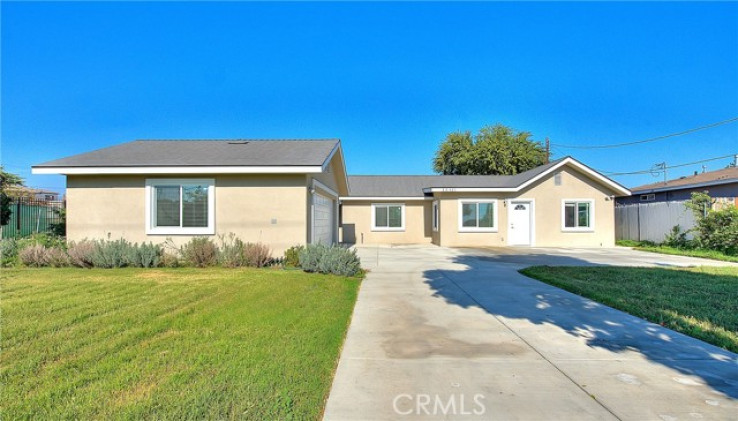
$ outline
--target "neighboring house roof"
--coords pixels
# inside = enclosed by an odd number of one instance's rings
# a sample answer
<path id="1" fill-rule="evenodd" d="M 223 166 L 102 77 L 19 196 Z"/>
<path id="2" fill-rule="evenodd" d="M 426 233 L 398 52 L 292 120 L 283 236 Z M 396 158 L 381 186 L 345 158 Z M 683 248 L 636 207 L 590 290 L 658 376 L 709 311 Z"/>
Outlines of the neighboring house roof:
<path id="1" fill-rule="evenodd" d="M 438 191 L 478 192 L 487 191 L 512 192 L 519 191 L 546 175 L 567 164 L 576 167 L 588 175 L 611 187 L 615 191 L 622 193 L 630 193 L 625 187 L 603 176 L 590 168 L 570 157 L 565 157 L 515 175 L 443 175 L 409 176 L 396 175 L 384 176 L 349 176 L 349 197 L 345 198 L 349 200 L 363 198 L 398 198 L 402 197 L 413 198 L 422 198 L 426 194 Z"/>
<path id="2" fill-rule="evenodd" d="M 59 195 L 59 192 L 44 189 L 40 189 L 24 186 L 7 186 L 6 189 L 7 194 L 12 197 L 24 196 L 44 194 L 42 195 Z"/>
<path id="3" fill-rule="evenodd" d="M 340 146 L 340 139 L 294 139 L 274 140 L 252 139 L 229 139 L 227 140 L 138 140 L 60 159 L 33 166 L 34 173 L 61 173 L 68 174 L 93 173 L 90 169 L 98 169 L 96 173 L 135 173 L 134 168 L 142 170 L 138 172 L 149 172 L 153 168 L 162 168 L 161 173 L 170 172 L 184 168 L 189 172 L 202 172 L 210 171 L 209 167 L 218 167 L 220 173 L 224 166 L 235 169 L 243 169 L 249 173 L 248 168 L 263 169 L 267 167 L 280 167 L 280 170 L 266 172 L 320 172 Z"/>
<path id="4" fill-rule="evenodd" d="M 677 179 L 643 185 L 631 189 L 633 194 L 638 194 L 685 189 L 705 187 L 724 184 L 734 183 L 738 183 L 738 167 L 729 167 L 724 169 L 696 174 L 691 176 L 682 177 Z"/>

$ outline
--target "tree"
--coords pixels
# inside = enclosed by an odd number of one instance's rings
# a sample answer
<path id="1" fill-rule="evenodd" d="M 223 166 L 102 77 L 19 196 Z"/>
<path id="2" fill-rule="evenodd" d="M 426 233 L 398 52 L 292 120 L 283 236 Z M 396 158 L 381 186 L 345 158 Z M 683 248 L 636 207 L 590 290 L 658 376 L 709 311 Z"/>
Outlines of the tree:
<path id="1" fill-rule="evenodd" d="M 434 171 L 446 175 L 511 175 L 520 173 L 541 165 L 547 162 L 547 153 L 543 145 L 530 139 L 532 135 L 528 132 L 519 132 L 500 124 L 484 127 L 473 137 L 470 131 L 450 133 L 440 145 L 433 162 Z"/>
<path id="2" fill-rule="evenodd" d="M 7 172 L 0 165 L 0 226 L 4 226 L 8 224 L 11 216 L 10 204 L 11 200 L 7 193 L 6 188 L 14 186 L 23 186 L 23 181 L 21 177 L 15 174 Z"/>

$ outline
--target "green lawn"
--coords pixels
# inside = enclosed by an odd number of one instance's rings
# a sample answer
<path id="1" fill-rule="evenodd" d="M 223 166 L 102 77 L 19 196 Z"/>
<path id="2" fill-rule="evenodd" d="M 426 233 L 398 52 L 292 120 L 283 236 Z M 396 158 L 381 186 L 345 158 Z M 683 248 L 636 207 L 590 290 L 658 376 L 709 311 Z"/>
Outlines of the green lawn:
<path id="1" fill-rule="evenodd" d="M 678 248 L 629 240 L 620 240 L 616 243 L 620 246 L 631 247 L 637 250 L 672 255 L 678 255 L 710 259 L 723 261 L 738 262 L 738 256 L 728 255 L 716 250 L 698 249 L 690 249 Z"/>
<path id="2" fill-rule="evenodd" d="M 267 269 L 67 269 L 4 269 L 1 274 L 2 350 L 0 357 L 1 407 L 3 419 L 143 419 L 318 419 L 322 413 L 360 283 L 359 279 Z"/>
<path id="3" fill-rule="evenodd" d="M 520 270 L 523 274 L 621 310 L 732 351 L 738 353 L 738 268 L 703 267 L 679 269 L 611 267 L 559 267 L 537 266 Z"/>

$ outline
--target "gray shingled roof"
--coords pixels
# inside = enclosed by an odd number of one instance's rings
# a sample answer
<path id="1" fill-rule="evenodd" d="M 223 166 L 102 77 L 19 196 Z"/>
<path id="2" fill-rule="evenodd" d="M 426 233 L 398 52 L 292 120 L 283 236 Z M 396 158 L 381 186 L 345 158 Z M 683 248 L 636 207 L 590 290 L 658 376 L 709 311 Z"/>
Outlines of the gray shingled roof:
<path id="1" fill-rule="evenodd" d="M 356 176 L 349 176 L 349 195 L 359 197 L 409 197 L 424 196 L 423 189 L 430 188 L 515 188 L 554 166 L 566 158 L 562 158 L 515 175 L 499 175 L 495 176 L 483 175 L 444 175 L 408 176 L 399 175 L 377 176 L 368 175 Z"/>
<path id="2" fill-rule="evenodd" d="M 683 188 L 689 188 L 694 185 L 702 185 L 723 184 L 733 182 L 738 182 L 738 167 L 729 167 L 723 169 L 702 173 L 698 173 L 693 175 L 670 180 L 666 182 L 658 182 L 639 186 L 631 189 L 633 194 L 637 194 L 652 191 L 677 190 Z"/>
<path id="3" fill-rule="evenodd" d="M 227 140 L 138 140 L 60 159 L 33 166 L 39 168 L 70 167 L 114 167 L 167 166 L 321 166 L 339 141 L 338 139 L 318 139 L 314 140 L 296 139 L 274 140 L 252 139 L 231 139 Z"/>

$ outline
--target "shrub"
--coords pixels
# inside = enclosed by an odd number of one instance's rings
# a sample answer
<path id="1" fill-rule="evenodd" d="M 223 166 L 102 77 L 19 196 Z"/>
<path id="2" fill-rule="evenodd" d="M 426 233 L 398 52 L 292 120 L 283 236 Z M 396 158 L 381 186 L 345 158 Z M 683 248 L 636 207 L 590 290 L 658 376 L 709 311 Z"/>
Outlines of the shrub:
<path id="1" fill-rule="evenodd" d="M 180 262 L 177 254 L 163 250 L 160 261 L 161 266 L 169 268 L 174 268 L 180 266 Z"/>
<path id="2" fill-rule="evenodd" d="M 71 241 L 68 246 L 67 253 L 69 257 L 69 263 L 74 266 L 78 267 L 87 268 L 93 267 L 94 261 L 93 256 L 96 250 L 96 243 L 88 240 L 84 240 L 76 243 Z"/>
<path id="3" fill-rule="evenodd" d="M 124 239 L 118 239 L 120 240 L 108 241 L 99 241 L 95 243 L 95 249 L 92 255 L 92 263 L 94 267 L 103 268 L 120 268 L 128 265 L 128 258 L 132 245 Z"/>
<path id="4" fill-rule="evenodd" d="M 53 213 L 58 217 L 58 222 L 49 224 L 50 233 L 56 236 L 63 237 L 66 235 L 66 219 L 67 213 L 66 208 L 54 208 Z"/>
<path id="5" fill-rule="evenodd" d="M 214 266 L 217 262 L 218 248 L 209 238 L 203 237 L 194 237 L 187 243 L 181 247 L 180 252 L 183 259 L 186 263 L 199 267 Z"/>
<path id="6" fill-rule="evenodd" d="M 31 267 L 41 267 L 46 266 L 46 247 L 41 244 L 33 244 L 22 249 L 18 254 L 20 261 L 25 265 Z"/>
<path id="7" fill-rule="evenodd" d="M 284 254 L 284 266 L 291 267 L 299 267 L 300 264 L 299 259 L 300 252 L 304 249 L 304 246 L 293 246 L 287 249 Z"/>
<path id="8" fill-rule="evenodd" d="M 232 233 L 230 233 L 226 236 L 219 236 L 220 242 L 218 253 L 218 261 L 220 265 L 231 268 L 245 266 L 246 264 L 246 259 L 244 253 L 244 243 Z"/>
<path id="9" fill-rule="evenodd" d="M 43 258 L 45 266 L 60 267 L 65 267 L 69 265 L 69 257 L 66 251 L 58 247 L 52 247 L 50 248 L 45 248 L 45 253 Z"/>
<path id="10" fill-rule="evenodd" d="M 39 244 L 49 248 L 57 247 L 65 250 L 67 245 L 64 237 L 48 233 L 37 233 L 32 235 L 28 238 L 21 240 L 21 243 L 30 244 Z"/>
<path id="11" fill-rule="evenodd" d="M 135 267 L 150 268 L 159 266 L 161 261 L 161 257 L 163 253 L 161 246 L 150 243 L 143 243 L 139 246 L 137 243 L 131 246 L 129 245 L 126 256 L 127 264 L 130 266 Z"/>
<path id="12" fill-rule="evenodd" d="M 0 240 L 0 267 L 5 267 L 14 266 L 18 261 L 18 251 L 19 247 L 18 243 L 14 238 L 10 238 Z"/>
<path id="13" fill-rule="evenodd" d="M 670 247 L 679 248 L 687 248 L 690 244 L 686 237 L 687 233 L 681 230 L 681 225 L 676 225 L 672 227 L 670 232 L 665 236 L 665 240 L 662 244 Z"/>
<path id="14" fill-rule="evenodd" d="M 305 247 L 299 254 L 299 263 L 303 270 L 310 272 L 328 273 L 345 276 L 357 276 L 361 271 L 360 260 L 356 254 L 356 251 L 340 246 L 327 246 L 320 244 L 312 244 Z"/>
<path id="15" fill-rule="evenodd" d="M 263 243 L 257 242 L 259 243 L 246 243 L 244 246 L 243 253 L 246 265 L 253 267 L 263 267 L 269 265 L 272 260 L 270 248 Z"/>
<path id="16" fill-rule="evenodd" d="M 326 252 L 327 246 L 320 244 L 310 244 L 302 249 L 299 254 L 299 265 L 305 272 L 318 272 L 318 264 L 322 257 Z"/>
<path id="17" fill-rule="evenodd" d="M 698 242 L 701 247 L 714 250 L 717 250 L 729 255 L 738 255 L 738 209 L 734 206 L 729 206 L 719 210 L 709 211 L 706 216 L 698 220 L 696 229 Z"/>

